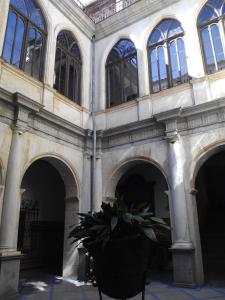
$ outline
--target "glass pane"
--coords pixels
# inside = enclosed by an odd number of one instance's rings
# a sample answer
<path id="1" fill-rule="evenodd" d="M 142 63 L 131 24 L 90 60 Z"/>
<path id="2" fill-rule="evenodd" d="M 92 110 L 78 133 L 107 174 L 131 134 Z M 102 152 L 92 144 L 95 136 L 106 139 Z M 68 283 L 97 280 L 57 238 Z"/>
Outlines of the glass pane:
<path id="1" fill-rule="evenodd" d="M 222 15 L 225 14 L 225 5 L 224 3 L 222 10 Z"/>
<path id="2" fill-rule="evenodd" d="M 209 21 L 214 19 L 218 17 L 218 16 L 217 12 L 213 8 L 206 5 L 205 5 L 201 11 L 199 16 L 198 19 L 198 25 L 202 25 L 208 22 Z"/>
<path id="3" fill-rule="evenodd" d="M 55 81 L 54 88 L 58 90 L 59 90 L 59 85 L 60 73 L 60 69 L 61 55 L 61 51 L 58 47 L 56 50 L 55 65 Z"/>
<path id="4" fill-rule="evenodd" d="M 61 64 L 60 77 L 59 88 L 59 92 L 64 95 L 65 95 L 66 91 L 66 61 L 67 63 L 66 58 L 66 56 L 64 52 L 62 52 L 61 59 Z"/>
<path id="5" fill-rule="evenodd" d="M 153 93 L 159 92 L 160 90 L 159 84 L 158 67 L 157 57 L 156 53 L 156 49 L 153 49 L 151 52 L 150 56 L 151 70 L 151 77 L 152 89 Z"/>
<path id="6" fill-rule="evenodd" d="M 43 43 L 43 39 L 41 34 L 38 32 L 37 31 L 35 46 L 34 50 L 33 65 L 33 77 L 40 79 L 41 75 L 40 72 L 42 56 Z"/>
<path id="7" fill-rule="evenodd" d="M 30 75 L 32 75 L 32 69 L 34 53 L 35 44 L 36 36 L 36 30 L 34 28 L 30 28 L 27 42 L 26 49 L 25 67 L 25 72 Z"/>
<path id="8" fill-rule="evenodd" d="M 25 0 L 11 0 L 10 3 L 10 4 L 14 6 L 22 13 L 27 16 L 28 16 L 27 6 L 26 5 L 24 1 Z"/>
<path id="9" fill-rule="evenodd" d="M 183 32 L 183 29 L 180 23 L 181 22 L 179 22 L 176 20 L 170 20 L 170 23 L 168 24 L 169 26 L 167 36 L 169 38 L 179 34 Z"/>
<path id="10" fill-rule="evenodd" d="M 117 61 L 123 58 L 127 57 L 131 55 L 136 54 L 136 50 L 135 46 L 133 42 L 127 39 L 122 39 L 124 40 L 120 40 L 112 49 L 109 55 L 107 60 L 107 64 L 110 63 Z"/>
<path id="11" fill-rule="evenodd" d="M 29 14 L 31 17 L 32 12 L 36 9 L 38 8 L 36 4 L 33 0 L 26 0 Z"/>
<path id="12" fill-rule="evenodd" d="M 72 60 L 70 61 L 69 70 L 69 81 L 68 94 L 68 98 L 72 100 L 75 100 L 75 96 L 76 80 L 76 71 L 74 67 L 74 60 Z"/>
<path id="13" fill-rule="evenodd" d="M 138 91 L 137 84 L 138 75 L 137 70 L 137 59 L 136 57 L 132 57 L 134 58 L 128 60 L 124 62 L 123 67 L 123 84 L 124 96 L 124 100 L 125 102 L 128 101 L 135 99 L 137 96 L 137 89 Z"/>
<path id="14" fill-rule="evenodd" d="M 216 8 L 219 9 L 220 9 L 224 1 L 225 0 L 209 0 L 208 2 L 211 6 Z"/>
<path id="15" fill-rule="evenodd" d="M 217 62 L 218 70 L 221 70 L 225 68 L 225 58 L 223 49 L 221 39 L 219 30 L 218 25 L 215 25 L 215 24 L 211 26 L 211 31 L 213 42 L 215 54 Z"/>
<path id="16" fill-rule="evenodd" d="M 172 81 L 172 85 L 175 86 L 181 83 L 180 80 L 180 75 L 179 66 L 177 58 L 177 54 L 176 41 L 174 41 L 170 43 L 169 47 L 170 59 L 171 63 Z"/>
<path id="17" fill-rule="evenodd" d="M 67 49 L 69 49 L 68 41 L 66 33 L 66 31 L 62 31 L 58 34 L 57 39 L 57 43 L 58 43 Z"/>
<path id="18" fill-rule="evenodd" d="M 16 27 L 16 22 L 17 18 L 15 13 L 9 12 L 8 19 L 6 34 L 5 39 L 3 54 L 3 58 L 9 63 L 10 63 L 12 51 L 13 44 Z"/>
<path id="19" fill-rule="evenodd" d="M 39 9 L 37 9 L 32 13 L 31 18 L 31 19 L 34 23 L 35 24 L 40 28 L 44 30 L 45 30 L 45 23 L 43 19 L 43 17 Z"/>
<path id="20" fill-rule="evenodd" d="M 216 71 L 215 60 L 214 60 L 212 44 L 211 42 L 209 33 L 208 28 L 205 28 L 205 29 L 201 31 L 202 40 L 205 57 L 205 61 L 207 68 L 208 75 L 209 74 L 213 73 Z"/>
<path id="21" fill-rule="evenodd" d="M 20 67 L 21 55 L 22 54 L 21 52 L 23 43 L 24 35 L 25 26 L 23 21 L 19 18 L 18 17 L 17 29 L 16 33 L 14 49 L 13 51 L 12 64 L 18 67 Z"/>
<path id="22" fill-rule="evenodd" d="M 181 79 L 181 83 L 189 82 L 188 81 L 188 74 L 187 61 L 186 57 L 184 41 L 183 41 L 180 37 L 177 42 L 178 50 L 179 59 L 180 65 Z"/>
<path id="23" fill-rule="evenodd" d="M 79 48 L 76 42 L 73 42 L 73 43 L 71 47 L 71 55 L 72 53 L 74 58 L 75 56 L 77 59 L 77 60 L 81 61 L 80 52 Z"/>
<path id="24" fill-rule="evenodd" d="M 109 68 L 108 72 L 109 72 L 108 80 L 109 94 L 110 102 L 110 106 L 114 106 L 122 103 L 123 101 L 122 95 L 121 78 L 121 65 L 119 64 L 115 65 L 113 65 Z"/>
<path id="25" fill-rule="evenodd" d="M 159 66 L 160 78 L 161 90 L 167 89 L 168 87 L 167 70 L 165 59 L 164 51 L 163 47 L 159 47 L 158 50 L 158 62 Z"/>
<path id="26" fill-rule="evenodd" d="M 160 30 L 156 28 L 150 36 L 149 40 L 148 41 L 148 46 L 150 46 L 164 40 L 165 38 L 162 34 Z"/>

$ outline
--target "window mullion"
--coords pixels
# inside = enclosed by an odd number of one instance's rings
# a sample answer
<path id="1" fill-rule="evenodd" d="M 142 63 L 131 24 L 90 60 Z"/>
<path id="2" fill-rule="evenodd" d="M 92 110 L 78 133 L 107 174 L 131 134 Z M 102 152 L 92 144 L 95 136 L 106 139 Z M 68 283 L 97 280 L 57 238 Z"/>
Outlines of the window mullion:
<path id="1" fill-rule="evenodd" d="M 164 52 L 165 60 L 167 75 L 167 79 L 168 87 L 172 87 L 173 86 L 172 81 L 173 83 L 172 78 L 171 65 L 171 61 L 169 51 L 169 43 L 167 42 L 168 43 L 164 44 L 163 48 Z"/>
<path id="2" fill-rule="evenodd" d="M 180 77 L 180 81 L 181 83 L 181 78 L 182 76 L 181 71 L 181 67 L 180 58 L 178 46 L 178 39 L 175 40 L 176 53 L 178 68 Z"/>
<path id="3" fill-rule="evenodd" d="M 122 103 L 126 102 L 125 101 L 124 96 L 124 61 L 121 61 L 120 64 L 120 79 L 121 85 L 122 99 Z"/>
<path id="4" fill-rule="evenodd" d="M 213 55 L 216 68 L 217 72 L 218 70 L 218 66 L 215 52 L 214 45 L 212 37 L 211 28 L 211 24 L 208 28 L 209 32 L 210 42 L 211 42 Z"/>
<path id="5" fill-rule="evenodd" d="M 68 97 L 69 95 L 69 74 L 70 60 L 70 56 L 69 58 L 66 54 L 65 60 L 66 58 L 66 65 L 65 80 L 65 96 Z"/>
<path id="6" fill-rule="evenodd" d="M 23 70 L 25 70 L 25 66 L 26 60 L 27 50 L 28 38 L 30 25 L 29 22 L 26 22 L 25 33 L 25 37 L 23 51 L 23 58 L 21 64 L 22 71 Z"/>
<path id="7" fill-rule="evenodd" d="M 159 47 L 157 47 L 156 50 L 156 56 L 157 62 L 158 76 L 159 88 L 160 92 L 162 90 L 161 86 L 161 82 L 160 69 L 159 59 L 158 52 Z"/>
<path id="8" fill-rule="evenodd" d="M 18 28 L 18 23 L 19 17 L 16 13 L 16 25 L 13 38 L 13 42 L 11 55 L 10 60 L 10 64 L 12 64 L 12 62 L 14 54 L 15 46 L 15 42 L 17 34 Z"/>
<path id="9" fill-rule="evenodd" d="M 61 93 L 61 75 L 62 61 L 62 55 L 63 51 L 59 48 L 60 52 L 60 56 L 59 71 L 58 85 L 58 89 Z"/>

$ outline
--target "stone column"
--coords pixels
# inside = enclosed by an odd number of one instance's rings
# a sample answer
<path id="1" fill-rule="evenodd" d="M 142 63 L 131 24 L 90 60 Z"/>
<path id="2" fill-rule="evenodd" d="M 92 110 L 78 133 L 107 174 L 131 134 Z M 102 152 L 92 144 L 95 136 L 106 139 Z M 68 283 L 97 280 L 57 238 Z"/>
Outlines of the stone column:
<path id="1" fill-rule="evenodd" d="M 21 193 L 20 188 L 22 159 L 23 151 L 23 129 L 16 126 L 13 129 L 12 139 L 11 144 L 8 161 L 7 172 L 3 202 L 0 235 L 0 299 L 17 292 L 19 278 L 20 256 L 20 252 L 17 251 L 17 243 L 18 227 L 20 203 Z"/>
<path id="2" fill-rule="evenodd" d="M 173 255 L 174 277 L 174 282 L 176 285 L 192 287 L 196 285 L 195 281 L 194 262 L 194 249 L 190 239 L 188 220 L 187 208 L 185 195 L 184 178 L 184 165 L 185 157 L 182 145 L 182 142 L 178 134 L 174 134 L 174 135 L 167 138 L 168 144 L 168 164 L 170 187 L 170 203 L 171 205 L 170 210 L 173 227 L 173 243 L 171 248 Z"/>
<path id="3" fill-rule="evenodd" d="M 1 217 L 2 211 L 3 199 L 4 189 L 4 185 L 0 185 L 0 225 L 1 223 Z"/>
<path id="4" fill-rule="evenodd" d="M 13 130 L 12 140 L 9 154 L 5 187 L 3 202 L 2 212 L 2 216 L 0 232 L 0 252 L 2 253 L 6 251 L 16 251 L 17 247 L 18 220 L 18 211 L 20 207 L 20 192 L 21 170 L 23 150 L 23 134 L 24 132 L 22 128 L 15 126 Z"/>

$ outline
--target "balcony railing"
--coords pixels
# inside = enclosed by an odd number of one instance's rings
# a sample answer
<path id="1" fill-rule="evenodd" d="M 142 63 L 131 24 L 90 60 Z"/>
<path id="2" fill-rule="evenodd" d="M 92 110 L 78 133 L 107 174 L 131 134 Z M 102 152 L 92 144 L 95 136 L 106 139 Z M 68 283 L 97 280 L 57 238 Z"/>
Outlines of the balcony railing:
<path id="1" fill-rule="evenodd" d="M 120 0 L 110 4 L 105 4 L 101 1 L 99 1 L 94 4 L 90 6 L 85 7 L 79 0 L 74 0 L 75 4 L 81 9 L 85 12 L 84 13 L 92 19 L 94 23 L 98 23 L 119 12 L 125 9 L 140 0 Z"/>

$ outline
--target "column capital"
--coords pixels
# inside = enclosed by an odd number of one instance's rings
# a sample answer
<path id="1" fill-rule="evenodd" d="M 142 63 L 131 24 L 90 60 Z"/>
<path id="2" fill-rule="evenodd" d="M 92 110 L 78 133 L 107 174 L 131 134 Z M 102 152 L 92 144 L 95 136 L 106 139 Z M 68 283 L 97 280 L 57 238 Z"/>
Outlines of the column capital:
<path id="1" fill-rule="evenodd" d="M 180 135 L 178 131 L 176 129 L 175 131 L 169 132 L 166 133 L 165 139 L 168 143 L 173 144 L 178 141 L 180 140 Z"/>
<path id="2" fill-rule="evenodd" d="M 26 127 L 22 126 L 19 125 L 19 124 L 15 124 L 11 126 L 11 127 L 13 134 L 18 134 L 20 136 L 24 134 L 28 129 Z"/>

